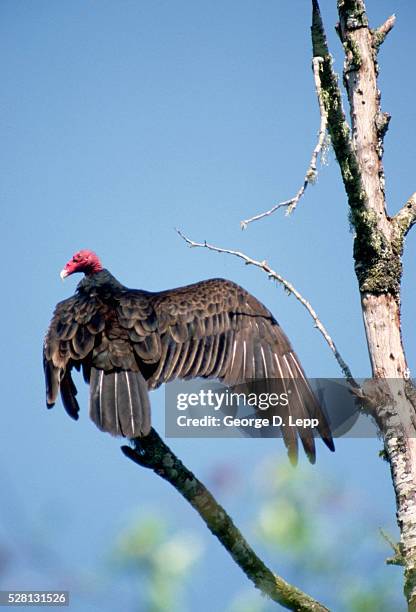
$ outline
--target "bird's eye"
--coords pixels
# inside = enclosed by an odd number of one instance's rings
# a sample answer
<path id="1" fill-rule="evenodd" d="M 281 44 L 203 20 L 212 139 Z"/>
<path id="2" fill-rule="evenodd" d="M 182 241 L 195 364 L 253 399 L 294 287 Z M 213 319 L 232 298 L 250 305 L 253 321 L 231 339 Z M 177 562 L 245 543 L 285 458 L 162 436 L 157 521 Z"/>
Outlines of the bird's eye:
<path id="1" fill-rule="evenodd" d="M 80 256 L 78 255 L 74 255 L 73 260 L 75 262 L 81 261 L 80 260 Z"/>

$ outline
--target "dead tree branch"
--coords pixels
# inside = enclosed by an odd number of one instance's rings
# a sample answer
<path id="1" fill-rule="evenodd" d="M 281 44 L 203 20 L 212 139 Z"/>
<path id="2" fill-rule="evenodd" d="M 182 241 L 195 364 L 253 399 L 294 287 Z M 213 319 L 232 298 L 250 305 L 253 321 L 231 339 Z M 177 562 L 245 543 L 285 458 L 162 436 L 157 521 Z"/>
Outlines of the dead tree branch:
<path id="1" fill-rule="evenodd" d="M 317 0 L 313 0 L 313 17 L 311 30 L 313 50 L 313 56 L 322 58 L 321 71 L 321 95 L 328 117 L 328 129 L 336 157 L 339 164 L 344 185 L 351 208 L 361 210 L 365 207 L 366 195 L 362 187 L 361 173 L 352 144 L 349 126 L 344 113 L 341 94 L 338 83 L 338 79 L 332 67 L 332 58 L 329 52 L 319 6 Z"/>
<path id="2" fill-rule="evenodd" d="M 218 503 L 205 486 L 183 464 L 163 441 L 153 428 L 148 436 L 132 440 L 135 449 L 125 446 L 121 449 L 126 456 L 138 465 L 152 470 L 159 476 L 170 483 L 191 505 L 199 514 L 211 532 L 215 535 L 237 564 L 260 591 L 284 607 L 291 610 L 310 612 L 328 612 L 327 608 L 280 577 L 272 572 L 255 553 L 224 509 Z"/>
<path id="3" fill-rule="evenodd" d="M 412 228 L 416 221 L 416 192 L 412 194 L 412 195 L 407 202 L 402 208 L 395 216 L 393 219 L 393 221 L 396 225 L 398 237 L 401 241 L 401 248 L 403 248 L 403 241 L 410 229 Z"/>
<path id="4" fill-rule="evenodd" d="M 320 116 L 320 124 L 317 143 L 315 147 L 302 184 L 295 196 L 287 200 L 275 205 L 269 210 L 242 221 L 240 223 L 242 229 L 246 229 L 250 223 L 271 215 L 280 208 L 287 207 L 286 215 L 290 215 L 294 211 L 298 203 L 304 194 L 306 189 L 310 183 L 314 183 L 317 178 L 317 161 L 324 145 L 327 128 L 327 114 L 322 99 L 321 92 L 320 65 L 323 60 L 319 57 L 314 57 L 312 63 L 315 86 L 319 104 Z"/>
<path id="5" fill-rule="evenodd" d="M 374 47 L 378 50 L 381 45 L 384 41 L 387 36 L 394 26 L 397 17 L 393 14 L 380 26 L 372 32 L 373 36 L 373 41 Z"/>
<path id="6" fill-rule="evenodd" d="M 207 242 L 199 243 L 193 241 L 187 237 L 180 231 L 176 230 L 183 240 L 191 247 L 206 248 L 215 252 L 228 254 L 242 259 L 248 265 L 252 265 L 261 269 L 272 279 L 280 283 L 289 294 L 293 294 L 298 301 L 304 306 L 312 318 L 315 326 L 322 335 L 333 353 L 348 383 L 356 389 L 360 388 L 358 384 L 353 377 L 350 369 L 338 350 L 332 338 L 319 318 L 316 312 L 311 305 L 290 282 L 272 269 L 266 261 L 259 261 L 254 259 L 239 251 L 223 248 L 208 244 Z"/>
<path id="7" fill-rule="evenodd" d="M 369 354 L 374 379 L 385 379 L 389 390 L 387 402 L 377 407 L 376 419 L 381 428 L 386 455 L 390 463 L 392 478 L 396 496 L 398 524 L 401 532 L 400 550 L 405 572 L 405 593 L 410 610 L 416 610 L 416 430 L 415 426 L 416 392 L 409 380 L 409 372 L 401 336 L 400 297 L 404 237 L 416 220 L 416 195 L 412 196 L 400 212 L 392 219 L 387 215 L 384 188 L 384 173 L 382 161 L 384 141 L 390 116 L 381 111 L 377 81 L 378 71 L 377 54 L 379 47 L 394 24 L 394 16 L 390 18 L 375 32 L 369 28 L 364 0 L 338 0 L 339 24 L 337 30 L 344 48 L 345 58 L 343 75 L 350 109 L 351 131 L 347 123 L 342 106 L 340 89 L 333 69 L 317 0 L 312 0 L 313 11 L 312 38 L 314 56 L 323 57 L 321 76 L 323 99 L 328 116 L 328 128 L 343 180 L 350 210 L 350 220 L 355 232 L 353 251 Z"/>

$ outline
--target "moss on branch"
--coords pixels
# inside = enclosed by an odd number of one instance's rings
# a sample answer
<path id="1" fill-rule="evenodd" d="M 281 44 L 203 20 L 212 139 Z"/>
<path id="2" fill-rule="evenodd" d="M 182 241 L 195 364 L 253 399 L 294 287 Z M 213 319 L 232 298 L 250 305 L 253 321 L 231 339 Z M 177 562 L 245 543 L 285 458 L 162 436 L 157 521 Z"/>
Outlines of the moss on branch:
<path id="1" fill-rule="evenodd" d="M 354 211 L 352 208 L 350 216 L 356 232 L 356 237 L 354 243 L 354 252 L 355 268 L 361 291 L 378 294 L 390 292 L 395 295 L 399 294 L 402 271 L 401 257 L 403 248 L 403 243 L 398 233 L 393 233 L 388 239 L 377 225 L 377 213 L 371 209 L 360 210 Z"/>
<path id="2" fill-rule="evenodd" d="M 319 6 L 317 0 L 313 0 L 313 11 L 311 32 L 314 57 L 322 57 L 320 72 L 321 78 L 322 98 L 328 118 L 328 127 L 335 154 L 340 167 L 343 181 L 351 208 L 357 209 L 366 208 L 366 195 L 362 185 L 361 175 L 357 159 L 352 147 L 350 129 L 346 119 L 342 104 L 342 100 L 337 77 L 332 67 L 332 57 L 329 52 Z"/>
<path id="3" fill-rule="evenodd" d="M 343 12 L 346 17 L 346 25 L 349 30 L 358 29 L 362 27 L 368 27 L 368 20 L 365 7 L 363 0 L 338 0 L 337 4 L 339 12 Z"/>

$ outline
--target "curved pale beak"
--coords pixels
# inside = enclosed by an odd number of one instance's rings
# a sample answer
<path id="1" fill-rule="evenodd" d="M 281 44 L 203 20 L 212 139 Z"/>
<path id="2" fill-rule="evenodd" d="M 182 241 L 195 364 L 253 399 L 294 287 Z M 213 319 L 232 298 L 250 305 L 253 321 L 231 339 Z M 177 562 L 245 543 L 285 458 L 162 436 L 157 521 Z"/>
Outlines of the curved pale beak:
<path id="1" fill-rule="evenodd" d="M 60 275 L 61 279 L 64 280 L 69 274 L 68 272 L 65 268 L 61 270 Z"/>

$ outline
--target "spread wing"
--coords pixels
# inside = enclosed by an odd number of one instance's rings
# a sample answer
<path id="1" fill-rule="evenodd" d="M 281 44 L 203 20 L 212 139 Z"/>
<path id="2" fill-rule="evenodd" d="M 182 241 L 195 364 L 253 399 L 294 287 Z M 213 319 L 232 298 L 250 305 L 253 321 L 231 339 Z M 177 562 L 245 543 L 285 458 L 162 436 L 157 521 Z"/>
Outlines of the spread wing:
<path id="1" fill-rule="evenodd" d="M 127 330 L 139 360 L 146 365 L 149 389 L 176 378 L 187 379 L 199 377 L 219 379 L 228 385 L 236 385 L 252 379 L 274 380 L 273 391 L 287 392 L 289 384 L 293 393 L 287 409 L 293 419 L 318 418 L 318 431 L 329 448 L 334 448 L 328 423 L 311 389 L 300 364 L 285 334 L 270 312 L 253 296 L 241 287 L 230 281 L 215 279 L 170 291 L 150 295 L 147 303 L 141 303 L 142 297 L 130 292 L 120 299 L 119 322 Z M 312 461 L 315 457 L 315 448 L 313 434 L 309 428 L 299 428 L 298 432 L 306 452 Z M 295 427 L 284 427 L 281 431 L 292 458 L 297 456 L 297 436 Z"/>
<path id="2" fill-rule="evenodd" d="M 230 281 L 214 279 L 159 293 L 127 289 L 120 291 L 109 300 L 102 301 L 99 296 L 77 295 L 58 304 L 45 339 L 44 360 L 48 406 L 53 405 L 60 389 L 64 406 L 70 415 L 77 419 L 76 390 L 71 378 L 71 367 L 82 368 L 85 380 L 91 384 L 90 416 L 101 429 L 126 436 L 146 435 L 150 428 L 150 409 L 144 387 L 151 389 L 176 378 L 187 379 L 199 377 L 219 379 L 228 385 L 235 385 L 253 379 L 281 381 L 281 391 L 286 391 L 287 381 L 292 381 L 293 393 L 289 408 L 292 418 L 319 418 L 318 430 L 328 446 L 333 449 L 332 437 L 325 417 L 310 388 L 300 364 L 286 336 L 272 315 L 254 296 Z M 297 437 L 295 427 L 285 427 L 281 432 L 292 457 L 297 455 Z M 315 447 L 311 430 L 300 428 L 298 432 L 309 458 L 314 461 Z"/>

